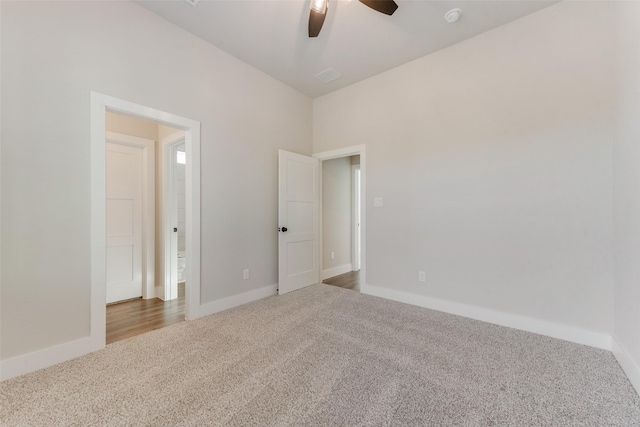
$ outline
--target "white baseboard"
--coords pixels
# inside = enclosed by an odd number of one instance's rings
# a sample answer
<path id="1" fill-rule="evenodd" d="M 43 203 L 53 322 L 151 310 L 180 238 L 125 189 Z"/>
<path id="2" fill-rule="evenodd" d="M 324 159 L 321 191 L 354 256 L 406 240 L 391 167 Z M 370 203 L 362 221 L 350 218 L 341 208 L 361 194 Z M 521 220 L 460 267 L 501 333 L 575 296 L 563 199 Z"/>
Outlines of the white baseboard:
<path id="1" fill-rule="evenodd" d="M 606 334 L 590 331 L 575 327 L 468 305 L 370 285 L 363 284 L 361 288 L 362 293 L 445 312 L 487 322 L 608 350 L 613 350 L 614 354 L 636 390 L 640 393 L 640 369 L 638 365 L 619 342 Z M 0 361 L 0 381 L 12 378 L 78 357 L 100 349 L 104 346 L 87 337 L 5 360 Z M 277 294 L 277 285 L 270 285 L 258 289 L 204 304 L 199 307 L 197 317 L 202 317 Z"/>
<path id="2" fill-rule="evenodd" d="M 272 296 L 277 294 L 277 284 L 265 286 L 258 289 L 225 298 L 200 305 L 197 314 L 194 318 L 206 316 L 238 306 Z"/>
<path id="3" fill-rule="evenodd" d="M 104 342 L 102 346 L 97 346 L 96 342 L 89 337 L 84 338 L 47 348 L 23 355 L 0 361 L 0 381 L 2 381 L 22 375 L 60 363 L 92 352 L 104 347 Z"/>
<path id="4" fill-rule="evenodd" d="M 73 359 L 104 348 L 104 336 L 101 343 L 97 342 L 90 337 L 86 337 L 72 342 L 60 344 L 55 346 L 5 360 L 0 361 L 0 381 L 6 380 Z M 270 285 L 258 289 L 205 304 L 200 306 L 196 317 L 201 317 L 277 294 L 277 285 Z"/>
<path id="5" fill-rule="evenodd" d="M 612 351 L 618 362 L 625 373 L 638 394 L 640 394 L 640 367 L 637 362 L 634 360 L 626 349 L 615 336 L 612 339 Z"/>
<path id="6" fill-rule="evenodd" d="M 396 290 L 366 284 L 361 286 L 362 293 L 436 310 L 499 325 L 547 336 L 611 351 L 611 336 L 605 333 L 591 331 L 569 325 L 546 321 L 524 316 L 506 313 L 484 308 Z"/>
<path id="7" fill-rule="evenodd" d="M 321 275 L 321 280 L 327 279 L 335 276 L 347 273 L 351 271 L 352 271 L 352 265 L 350 262 L 349 264 L 345 264 L 337 267 L 329 268 L 331 269 L 322 270 Z"/>

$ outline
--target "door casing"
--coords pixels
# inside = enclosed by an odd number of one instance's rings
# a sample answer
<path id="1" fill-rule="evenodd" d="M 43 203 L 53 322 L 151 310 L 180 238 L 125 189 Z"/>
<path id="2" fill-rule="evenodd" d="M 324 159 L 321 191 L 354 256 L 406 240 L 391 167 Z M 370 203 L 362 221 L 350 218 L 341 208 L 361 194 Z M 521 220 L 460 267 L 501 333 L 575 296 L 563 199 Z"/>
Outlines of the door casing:
<path id="1" fill-rule="evenodd" d="M 95 351 L 104 348 L 106 344 L 106 216 L 105 184 L 106 180 L 105 158 L 106 154 L 106 111 L 112 112 L 152 121 L 185 131 L 185 143 L 187 159 L 186 176 L 186 240 L 187 285 L 185 287 L 185 319 L 190 320 L 200 316 L 200 159 L 200 122 L 117 98 L 91 91 L 90 96 L 91 128 L 91 162 L 90 166 L 91 172 L 90 191 L 91 195 L 90 252 L 91 274 L 90 321 L 90 350 Z"/>
<path id="2" fill-rule="evenodd" d="M 361 260 L 360 250 L 361 246 L 360 213 L 362 205 L 360 201 L 361 192 L 360 179 L 360 164 L 352 165 L 351 171 L 352 181 L 352 234 L 351 238 L 352 242 L 352 253 L 351 257 L 352 263 L 352 271 L 356 271 L 360 270 Z"/>
<path id="3" fill-rule="evenodd" d="M 322 161 L 357 155 L 361 156 L 360 157 L 360 242 L 361 246 L 360 251 L 361 255 L 360 260 L 360 291 L 367 294 L 366 267 L 366 145 L 360 145 L 322 152 L 314 153 L 312 156 Z M 323 242 L 322 238 L 323 232 L 322 215 L 319 215 L 320 226 L 319 245 L 318 258 L 319 256 L 319 265 L 323 265 L 323 261 L 322 257 L 323 251 Z M 320 194 L 322 194 L 322 167 L 320 167 Z M 320 212 L 322 212 L 322 197 L 320 197 Z"/>

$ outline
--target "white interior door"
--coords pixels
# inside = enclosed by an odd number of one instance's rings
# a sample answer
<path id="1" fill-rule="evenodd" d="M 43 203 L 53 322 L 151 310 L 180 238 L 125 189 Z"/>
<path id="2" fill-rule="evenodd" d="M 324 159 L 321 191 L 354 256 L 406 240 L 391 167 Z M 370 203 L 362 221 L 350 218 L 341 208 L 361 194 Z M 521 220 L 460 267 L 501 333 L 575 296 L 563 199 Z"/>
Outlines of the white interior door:
<path id="1" fill-rule="evenodd" d="M 287 293 L 319 282 L 319 256 L 318 252 L 319 230 L 319 160 L 309 157 L 285 151 L 279 149 L 279 283 L 278 288 L 279 294 Z"/>
<path id="2" fill-rule="evenodd" d="M 142 296 L 142 194 L 143 190 L 142 169 L 142 149 L 113 143 L 106 143 L 106 152 L 106 272 L 107 303 L 134 298 Z"/>

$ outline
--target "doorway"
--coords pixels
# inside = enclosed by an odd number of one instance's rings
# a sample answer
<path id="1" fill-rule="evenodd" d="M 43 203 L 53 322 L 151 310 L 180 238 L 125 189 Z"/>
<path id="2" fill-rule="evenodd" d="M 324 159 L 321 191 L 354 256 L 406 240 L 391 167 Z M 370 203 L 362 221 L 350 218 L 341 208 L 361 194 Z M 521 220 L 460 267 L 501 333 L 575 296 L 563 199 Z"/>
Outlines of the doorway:
<path id="1" fill-rule="evenodd" d="M 278 171 L 279 175 L 278 202 L 278 260 L 279 278 L 277 291 L 280 295 L 321 282 L 324 249 L 322 239 L 323 230 L 322 217 L 322 186 L 321 163 L 327 160 L 360 156 L 359 178 L 360 190 L 358 195 L 360 217 L 359 284 L 360 290 L 364 293 L 368 292 L 366 281 L 366 205 L 364 201 L 366 193 L 366 150 L 364 144 L 315 154 L 311 157 L 279 149 Z M 352 196 L 348 196 L 347 206 L 350 202 Z M 351 262 L 347 270 L 353 269 Z"/>
<path id="2" fill-rule="evenodd" d="M 99 350 L 105 346 L 106 336 L 106 249 L 107 237 L 105 232 L 107 219 L 106 210 L 106 113 L 110 112 L 150 121 L 158 125 L 169 126 L 183 131 L 186 161 L 185 170 L 185 227 L 186 279 L 184 303 L 184 317 L 188 320 L 199 317 L 200 299 L 200 123 L 183 117 L 91 91 L 91 272 L 91 324 L 90 337 L 92 350 Z M 145 288 L 156 288 L 160 280 L 155 280 Z M 156 273 L 157 278 L 162 276 Z"/>
<path id="3" fill-rule="evenodd" d="M 317 153 L 313 157 L 321 160 L 322 182 L 321 216 L 320 263 L 323 267 L 321 278 L 324 283 L 350 289 L 366 292 L 366 205 L 365 201 L 366 193 L 366 148 L 364 144 L 335 150 Z M 326 186 L 336 184 L 325 179 L 325 165 L 335 161 L 332 173 L 334 181 L 343 181 L 338 187 L 337 193 L 342 193 L 340 205 L 339 222 L 343 224 L 340 238 L 344 246 L 347 241 L 350 248 L 349 257 L 337 263 L 326 263 L 325 260 L 336 261 L 338 254 L 331 247 L 333 240 L 324 228 L 333 226 L 326 221 L 331 221 L 330 216 L 337 212 L 327 213 L 327 209 L 336 210 L 335 196 L 328 206 L 325 202 Z M 349 225 L 348 231 L 344 231 L 347 221 Z"/>
<path id="4" fill-rule="evenodd" d="M 185 201 L 186 169 L 185 132 L 151 121 L 106 111 L 106 184 L 107 248 L 106 271 L 107 309 L 106 340 L 107 344 L 185 320 L 184 311 L 186 272 L 186 205 Z M 173 258 L 164 260 L 163 248 L 168 248 Z M 173 274 L 162 272 L 165 265 Z"/>
<path id="5" fill-rule="evenodd" d="M 360 155 L 340 157 L 321 161 L 322 179 L 322 265 L 321 279 L 324 283 L 359 291 L 360 251 L 360 181 Z"/>

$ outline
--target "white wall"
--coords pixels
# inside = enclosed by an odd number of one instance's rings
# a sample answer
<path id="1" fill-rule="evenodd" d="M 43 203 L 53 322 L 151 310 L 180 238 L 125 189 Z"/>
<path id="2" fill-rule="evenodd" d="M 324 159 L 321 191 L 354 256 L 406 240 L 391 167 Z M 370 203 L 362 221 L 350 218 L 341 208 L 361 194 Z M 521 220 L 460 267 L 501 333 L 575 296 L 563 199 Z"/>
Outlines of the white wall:
<path id="1" fill-rule="evenodd" d="M 351 270 L 351 225 L 352 219 L 351 206 L 352 202 L 351 157 L 343 157 L 322 162 L 322 224 L 323 234 L 322 238 L 323 254 L 323 279 L 345 273 Z M 330 258 L 333 251 L 334 259 Z"/>
<path id="2" fill-rule="evenodd" d="M 615 2 L 615 15 L 617 66 L 617 110 L 616 133 L 614 153 L 614 182 L 615 186 L 614 209 L 615 280 L 614 305 L 614 337 L 618 359 L 636 388 L 640 393 L 640 143 L 640 4 L 632 2 Z"/>
<path id="3" fill-rule="evenodd" d="M 2 248 L 2 271 L 2 360 L 88 336 L 90 299 L 90 110 L 90 90 L 103 93 L 201 122 L 202 234 L 201 303 L 209 302 L 277 283 L 277 148 L 311 155 L 311 101 L 306 97 L 131 2 L 2 2 L 1 102 L 2 140 Z M 242 268 L 251 268 L 251 279 L 242 281 Z"/>
<path id="4" fill-rule="evenodd" d="M 527 318 L 553 333 L 554 325 L 568 326 L 567 330 L 596 332 L 592 341 L 604 347 L 612 328 L 612 160 L 613 126 L 612 42 L 609 2 L 563 2 L 375 77 L 314 100 L 314 153 L 359 144 L 367 144 L 367 284 L 403 294 L 412 302 L 424 297 L 457 304 L 460 313 L 472 306 L 498 313 Z M 373 207 L 373 197 L 383 197 L 384 207 Z M 426 271 L 427 283 L 418 282 L 418 270 Z"/>

